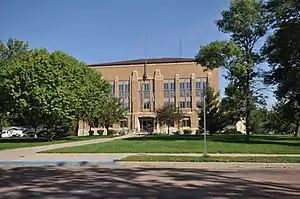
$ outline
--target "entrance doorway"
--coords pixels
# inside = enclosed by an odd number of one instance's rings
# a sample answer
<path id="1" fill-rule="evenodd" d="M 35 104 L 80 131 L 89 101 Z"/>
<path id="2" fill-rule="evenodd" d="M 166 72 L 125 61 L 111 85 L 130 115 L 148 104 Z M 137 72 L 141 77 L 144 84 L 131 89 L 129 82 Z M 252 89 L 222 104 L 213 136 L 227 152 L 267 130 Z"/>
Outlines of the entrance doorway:
<path id="1" fill-rule="evenodd" d="M 152 118 L 139 118 L 140 126 L 140 132 L 143 133 L 147 133 L 152 134 L 154 130 L 154 119 Z"/>

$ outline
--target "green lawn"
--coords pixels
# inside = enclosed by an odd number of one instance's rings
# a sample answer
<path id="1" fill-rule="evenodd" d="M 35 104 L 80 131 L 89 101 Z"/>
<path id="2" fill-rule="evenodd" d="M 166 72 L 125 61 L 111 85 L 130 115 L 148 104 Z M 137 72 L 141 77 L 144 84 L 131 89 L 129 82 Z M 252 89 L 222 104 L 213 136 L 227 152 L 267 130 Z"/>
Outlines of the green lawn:
<path id="1" fill-rule="evenodd" d="M 76 147 L 63 148 L 47 151 L 45 152 L 60 153 L 203 153 L 203 136 L 197 136 L 189 135 L 185 136 L 163 135 L 152 135 L 143 137 L 129 138 L 120 140 L 116 140 L 104 143 L 87 145 Z M 245 144 L 243 135 L 215 135 L 207 137 L 207 147 L 208 153 L 249 153 L 280 154 L 300 154 L 300 138 L 296 138 L 291 135 L 286 136 L 270 135 L 261 136 L 253 135 L 252 134 L 250 144 Z"/>
<path id="2" fill-rule="evenodd" d="M 79 141 L 94 139 L 106 138 L 113 137 L 111 136 L 70 136 L 63 139 L 58 140 L 54 140 L 51 142 L 48 141 L 44 139 L 36 138 L 38 139 L 32 138 L 0 138 L 0 150 L 8 149 L 21 148 L 30 147 L 47 145 L 63 143 Z"/>
<path id="3" fill-rule="evenodd" d="M 193 156 L 163 156 L 145 155 L 137 156 L 139 155 L 135 156 L 130 156 L 116 161 L 142 162 L 241 162 L 262 163 L 300 163 L 300 157 L 289 157 L 281 156 L 271 157 L 267 156 L 263 157 L 262 156 L 258 157 L 249 157 L 251 156 L 243 157 L 232 157 L 226 156 L 222 157 L 202 156 L 197 157 Z"/>

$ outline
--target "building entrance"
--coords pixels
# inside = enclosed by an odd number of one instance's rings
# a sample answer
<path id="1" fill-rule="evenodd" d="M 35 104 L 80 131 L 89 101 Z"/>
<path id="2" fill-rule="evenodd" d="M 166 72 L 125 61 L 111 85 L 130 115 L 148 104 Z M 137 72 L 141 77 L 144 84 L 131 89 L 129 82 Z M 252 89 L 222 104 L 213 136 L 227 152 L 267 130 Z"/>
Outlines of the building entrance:
<path id="1" fill-rule="evenodd" d="M 152 134 L 154 130 L 154 119 L 152 118 L 139 118 L 140 126 L 140 132 L 143 133 L 148 133 Z"/>

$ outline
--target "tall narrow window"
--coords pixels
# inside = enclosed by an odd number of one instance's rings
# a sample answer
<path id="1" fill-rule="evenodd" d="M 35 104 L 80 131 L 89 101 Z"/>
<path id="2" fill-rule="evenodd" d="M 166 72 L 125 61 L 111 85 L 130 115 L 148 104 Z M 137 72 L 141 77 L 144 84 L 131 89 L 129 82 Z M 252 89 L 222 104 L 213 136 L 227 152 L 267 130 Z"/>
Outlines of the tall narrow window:
<path id="1" fill-rule="evenodd" d="M 115 88 L 115 84 L 114 81 L 110 81 L 111 89 L 110 93 L 113 97 L 115 94 L 115 90 L 114 92 Z"/>
<path id="2" fill-rule="evenodd" d="M 206 78 L 202 78 L 204 77 L 200 78 L 196 78 L 196 99 L 197 107 L 201 106 L 201 104 L 203 99 L 203 95 L 205 90 L 206 84 Z"/>
<path id="3" fill-rule="evenodd" d="M 118 82 L 119 90 L 119 97 L 121 101 L 124 108 L 129 109 L 130 94 L 129 85 L 129 81 L 120 81 Z"/>
<path id="4" fill-rule="evenodd" d="M 187 117 L 183 119 L 182 122 L 182 126 L 185 127 L 190 127 L 191 126 L 190 117 Z"/>
<path id="5" fill-rule="evenodd" d="M 169 80 L 164 80 L 164 105 L 168 105 L 175 106 L 175 86 L 174 79 L 167 79 Z"/>
<path id="6" fill-rule="evenodd" d="M 179 85 L 180 101 L 180 108 L 191 108 L 191 83 L 190 78 L 185 78 L 187 79 L 180 79 Z"/>
<path id="7" fill-rule="evenodd" d="M 143 88 L 144 86 L 143 90 L 144 94 L 144 109 L 148 109 L 152 108 L 149 106 L 151 106 L 150 101 L 150 81 L 146 80 L 148 81 L 144 81 Z"/>

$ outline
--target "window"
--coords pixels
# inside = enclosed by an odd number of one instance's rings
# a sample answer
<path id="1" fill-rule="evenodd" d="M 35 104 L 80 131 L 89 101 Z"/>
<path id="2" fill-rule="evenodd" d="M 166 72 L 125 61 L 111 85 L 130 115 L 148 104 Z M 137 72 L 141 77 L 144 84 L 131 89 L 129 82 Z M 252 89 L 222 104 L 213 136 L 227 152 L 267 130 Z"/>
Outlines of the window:
<path id="1" fill-rule="evenodd" d="M 206 78 L 196 78 L 196 101 L 197 107 L 201 106 L 201 104 L 203 100 L 203 96 L 204 90 L 206 87 Z"/>
<path id="2" fill-rule="evenodd" d="M 179 91 L 180 95 L 180 108 L 191 108 L 191 82 L 190 78 L 186 78 L 188 79 L 180 79 L 180 84 L 179 82 L 180 87 Z"/>
<path id="3" fill-rule="evenodd" d="M 168 105 L 169 104 L 175 105 L 175 84 L 174 79 L 168 79 L 164 80 L 164 105 Z"/>
<path id="4" fill-rule="evenodd" d="M 151 108 L 150 95 L 150 81 L 148 80 L 146 81 L 144 81 L 143 84 L 143 93 L 144 97 L 143 95 L 144 99 L 143 106 L 144 108 L 142 109 L 149 109 Z"/>
<path id="5" fill-rule="evenodd" d="M 190 127 L 190 118 L 184 118 L 182 121 L 182 126 L 185 127 Z"/>
<path id="6" fill-rule="evenodd" d="M 145 81 L 144 86 L 144 91 L 149 91 L 150 87 L 149 85 L 149 81 Z"/>
<path id="7" fill-rule="evenodd" d="M 124 90 L 124 85 L 123 84 L 119 84 L 119 92 L 123 92 Z"/>
<path id="8" fill-rule="evenodd" d="M 112 96 L 114 96 L 115 90 L 114 92 L 115 88 L 115 84 L 114 81 L 110 81 L 111 89 L 110 93 L 111 93 Z"/>
<path id="9" fill-rule="evenodd" d="M 168 106 L 175 107 L 175 102 L 173 101 L 164 101 L 164 106 Z"/>
<path id="10" fill-rule="evenodd" d="M 169 84 L 170 83 L 166 82 L 164 84 L 164 90 L 169 90 Z"/>
<path id="11" fill-rule="evenodd" d="M 120 121 L 120 127 L 123 128 L 127 128 L 128 127 L 127 122 L 127 120 L 124 120 Z"/>
<path id="12" fill-rule="evenodd" d="M 144 101 L 144 109 L 150 109 L 150 101 Z"/>
<path id="13" fill-rule="evenodd" d="M 152 82 L 152 108 L 154 111 L 155 107 L 155 85 L 153 80 Z"/>
<path id="14" fill-rule="evenodd" d="M 191 107 L 191 101 L 186 101 L 186 107 L 189 108 Z"/>
<path id="15" fill-rule="evenodd" d="M 119 92 L 118 90 L 119 97 L 123 106 L 125 109 L 129 109 L 130 92 L 129 87 L 129 81 L 119 81 L 118 84 Z"/>
<path id="16" fill-rule="evenodd" d="M 144 99 L 149 99 L 150 97 L 150 82 L 149 81 L 145 81 L 143 85 L 144 85 Z"/>
<path id="17" fill-rule="evenodd" d="M 175 90 L 175 83 L 174 82 L 170 82 L 170 90 Z"/>
<path id="18" fill-rule="evenodd" d="M 186 108 L 186 104 L 185 101 L 180 101 L 180 108 Z"/>

